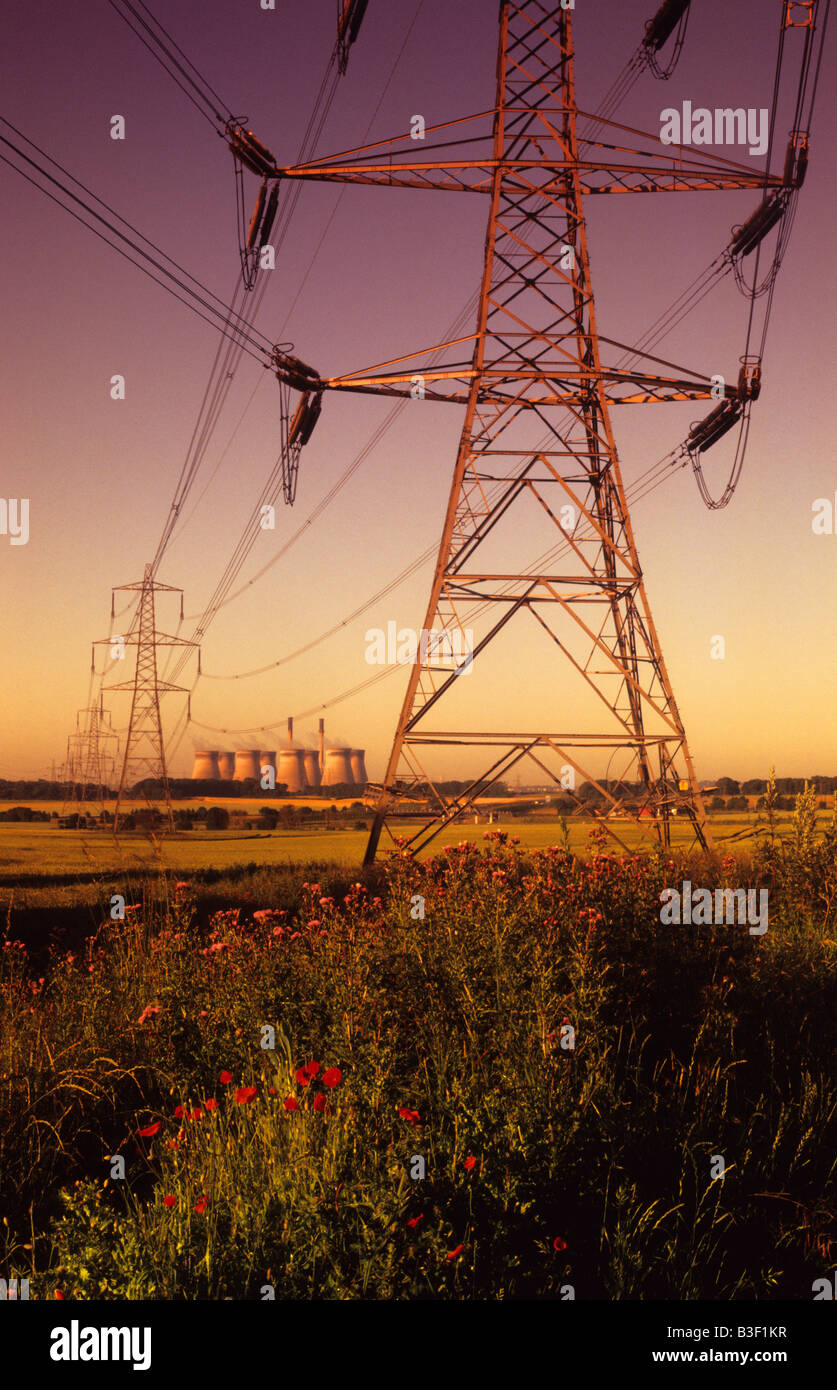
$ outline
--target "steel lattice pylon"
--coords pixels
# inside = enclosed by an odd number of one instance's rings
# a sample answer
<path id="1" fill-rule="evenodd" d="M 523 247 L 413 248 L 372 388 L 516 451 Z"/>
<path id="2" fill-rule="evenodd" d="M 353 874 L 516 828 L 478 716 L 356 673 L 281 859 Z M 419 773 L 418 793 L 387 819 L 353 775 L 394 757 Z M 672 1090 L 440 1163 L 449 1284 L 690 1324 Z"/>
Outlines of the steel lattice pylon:
<path id="1" fill-rule="evenodd" d="M 175 828 L 165 754 L 160 707 L 160 693 L 184 691 L 184 687 L 160 680 L 157 670 L 157 646 L 193 647 L 195 643 L 156 631 L 155 594 L 160 591 L 180 593 L 182 618 L 182 590 L 154 581 L 152 564 L 146 564 L 143 581 L 115 587 L 114 591 L 139 591 L 136 633 L 120 640 L 127 646 L 137 646 L 134 680 L 103 687 L 112 690 L 132 690 L 132 703 L 114 819 L 114 832 L 118 829 L 121 807 L 130 783 L 144 776 L 160 784 L 169 829 Z M 99 642 L 113 646 L 116 639 L 112 637 Z"/>
<path id="2" fill-rule="evenodd" d="M 106 808 L 106 796 L 113 775 L 118 739 L 110 724 L 110 716 L 101 703 L 77 712 L 77 731 L 68 737 L 66 769 L 67 790 L 63 809 L 65 814 L 70 810 L 79 810 L 88 803 L 103 812 Z"/>
<path id="3" fill-rule="evenodd" d="M 473 651 L 474 663 L 499 630 L 516 617 L 533 616 L 610 711 L 609 727 L 586 734 L 560 728 L 505 735 L 429 728 L 429 720 L 460 673 L 438 669 L 429 651 L 412 668 L 365 858 L 374 859 L 381 830 L 400 793 L 431 782 L 421 763 L 427 745 L 484 743 L 490 751 L 486 771 L 458 798 L 437 797 L 436 812 L 407 843 L 418 850 L 482 790 L 527 757 L 559 784 L 555 762 L 601 787 L 586 763 L 591 752 L 623 753 L 617 776 L 601 789 L 614 806 L 614 780 L 641 782 L 641 812 L 651 810 L 655 834 L 668 841 L 670 807 L 676 802 L 691 815 L 698 840 L 706 845 L 705 815 L 689 751 L 645 593 L 611 425 L 600 356 L 578 167 L 578 142 L 569 15 L 536 3 L 503 6 L 494 153 L 497 162 L 489 216 L 484 273 L 469 395 L 437 565 L 423 629 L 465 632 L 474 603 L 492 602 L 498 615 Z M 567 540 L 571 560 L 554 573 L 483 574 L 475 555 L 499 517 L 528 493 L 547 511 L 560 534 L 559 507 L 568 505 L 593 533 L 592 540 Z M 524 190 L 518 175 L 505 176 L 502 160 L 536 152 L 552 138 L 570 162 L 560 188 L 550 173 L 530 170 Z M 568 429 L 527 399 L 542 392 L 556 371 L 577 383 Z M 527 429 L 550 426 L 553 437 L 547 450 L 505 449 L 503 439 L 525 413 Z M 510 481 L 499 503 L 488 504 L 485 481 L 493 455 Z M 560 635 L 566 619 L 577 626 L 590 654 L 581 661 Z M 517 390 L 506 401 L 482 400 L 486 386 L 516 375 Z M 690 791 L 679 792 L 678 762 L 685 766 Z M 545 122 L 540 111 L 546 99 L 561 110 Z"/>
<path id="4" fill-rule="evenodd" d="M 296 389 L 410 396 L 418 382 L 423 399 L 465 405 L 465 416 L 427 613 L 400 715 L 367 849 L 366 863 L 374 859 L 383 827 L 406 803 L 430 799 L 430 809 L 406 846 L 417 852 L 524 758 L 567 791 L 586 778 L 615 810 L 628 783 L 634 802 L 632 817 L 651 838 L 669 844 L 671 812 L 686 813 L 701 846 L 709 840 L 701 794 L 645 591 L 610 421 L 610 406 L 716 399 L 713 378 L 635 350 L 623 370 L 603 363 L 593 300 L 583 196 L 753 190 L 764 196 L 785 187 L 784 178 L 597 117 L 598 134 L 579 143 L 570 13 L 554 0 L 501 0 L 496 104 L 493 110 L 428 129 L 420 154 L 407 136 L 272 171 L 276 177 L 487 195 L 489 212 L 476 333 L 348 375 L 322 377 L 276 348 L 276 376 Z M 497 681 L 469 705 L 462 693 L 481 667 L 490 670 L 493 652 L 528 620 L 587 697 L 577 719 L 563 681 L 550 686 L 550 708 L 527 729 L 511 731 L 494 709 Z M 442 776 L 426 765 L 436 749 L 483 749 L 484 768 L 457 797 L 446 796 L 435 784 Z M 741 410 L 759 391 L 758 367 L 744 361 L 736 384 L 721 388 L 730 413 Z M 511 648 L 520 692 L 530 693 L 528 653 Z M 535 561 L 533 513 L 550 532 L 551 547 Z M 488 729 L 473 729 L 474 706 L 484 711 Z M 602 721 L 584 729 L 591 707 L 603 712 Z M 470 361 L 455 358 L 463 344 L 473 344 Z M 470 132 L 491 119 L 490 133 Z M 469 651 L 465 664 L 451 653 Z"/>

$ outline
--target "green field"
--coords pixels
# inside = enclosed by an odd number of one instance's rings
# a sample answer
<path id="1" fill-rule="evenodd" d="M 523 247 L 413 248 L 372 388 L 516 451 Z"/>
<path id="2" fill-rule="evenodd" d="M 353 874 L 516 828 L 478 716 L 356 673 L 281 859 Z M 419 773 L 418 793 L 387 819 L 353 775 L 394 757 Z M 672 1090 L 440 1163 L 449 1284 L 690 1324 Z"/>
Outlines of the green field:
<path id="1" fill-rule="evenodd" d="M 143 832 L 126 832 L 115 838 L 111 829 L 73 831 L 42 823 L 0 822 L 0 910 L 101 902 L 103 888 L 117 881 L 136 881 L 158 873 L 183 877 L 211 871 L 221 875 L 255 867 L 289 866 L 301 862 L 360 869 L 368 832 L 354 829 L 253 830 L 208 832 L 202 829 L 154 838 Z M 562 844 L 562 827 L 555 821 L 507 817 L 488 824 L 459 823 L 444 829 L 422 857 L 438 853 L 447 846 L 467 841 L 483 846 L 486 835 L 499 830 L 519 839 L 521 846 L 537 850 Z M 747 853 L 757 821 L 754 812 L 710 816 L 710 826 L 717 850 L 735 847 Z M 587 853 L 593 823 L 588 819 L 568 822 L 569 848 L 577 853 Z M 613 829 L 631 850 L 650 847 L 633 822 L 613 821 Z M 673 846 L 692 845 L 686 822 L 673 822 Z M 383 836 L 379 856 L 385 858 L 392 844 Z M 820 812 L 817 829 L 822 832 L 831 817 Z M 787 830 L 789 815 L 776 817 L 780 830 Z M 416 823 L 404 822 L 403 834 L 410 834 Z M 614 841 L 612 850 L 622 852 Z"/>

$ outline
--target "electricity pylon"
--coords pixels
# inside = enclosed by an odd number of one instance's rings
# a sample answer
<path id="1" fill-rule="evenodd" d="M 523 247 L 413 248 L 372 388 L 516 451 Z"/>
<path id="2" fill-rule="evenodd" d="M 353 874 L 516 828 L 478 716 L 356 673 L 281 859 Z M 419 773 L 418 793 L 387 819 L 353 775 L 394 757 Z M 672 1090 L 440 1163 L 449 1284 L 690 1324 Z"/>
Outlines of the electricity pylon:
<path id="1" fill-rule="evenodd" d="M 382 829 L 402 805 L 430 799 L 430 811 L 406 844 L 415 853 L 524 759 L 576 799 L 577 778 L 592 783 L 606 803 L 659 843 L 669 844 L 671 814 L 686 815 L 701 847 L 709 843 L 703 800 L 643 583 L 611 422 L 611 406 L 718 399 L 712 377 L 635 351 L 623 370 L 608 365 L 601 353 L 625 346 L 598 337 L 583 202 L 585 195 L 747 190 L 766 195 L 785 186 L 783 179 L 694 147 L 662 144 L 659 137 L 597 118 L 597 138 L 579 140 L 570 13 L 555 0 L 501 0 L 496 104 L 492 111 L 425 130 L 421 147 L 407 136 L 275 171 L 278 177 L 481 194 L 490 200 L 476 333 L 358 373 L 327 378 L 300 376 L 299 364 L 277 350 L 273 361 L 280 380 L 301 388 L 412 396 L 465 405 L 464 420 L 424 628 L 438 637 L 418 643 L 365 856 L 374 860 Z M 457 797 L 441 794 L 441 755 L 468 749 L 481 768 Z M 725 414 L 735 414 L 759 392 L 759 363 L 744 360 L 735 385 L 722 385 Z M 437 653 L 466 647 L 467 661 L 440 660 Z M 469 135 L 469 123 L 491 120 L 490 133 Z M 538 523 L 548 536 L 543 554 L 536 547 Z M 544 640 L 537 656 L 525 623 Z M 463 343 L 472 347 L 470 361 L 456 360 Z M 474 729 L 475 708 L 485 722 Z"/>
<path id="2" fill-rule="evenodd" d="M 121 807 L 130 785 L 144 776 L 159 784 L 169 828 L 175 829 L 160 712 L 160 695 L 167 692 L 185 691 L 185 687 L 160 680 L 157 668 L 157 648 L 161 646 L 194 647 L 191 641 L 156 631 L 155 594 L 162 591 L 181 594 L 181 621 L 183 617 L 182 590 L 154 581 L 152 564 L 146 564 L 143 581 L 115 587 L 113 591 L 139 591 L 136 632 L 100 640 L 97 644 L 110 646 L 112 655 L 123 656 L 125 647 L 135 646 L 137 650 L 134 679 L 103 687 L 110 690 L 132 690 L 132 703 L 114 819 L 114 832 L 118 829 Z"/>
<path id="3" fill-rule="evenodd" d="M 78 711 L 76 731 L 68 737 L 66 771 L 67 792 L 63 811 L 78 810 L 89 804 L 101 811 L 106 809 L 106 796 L 114 773 L 118 738 L 111 726 L 109 712 L 105 711 L 101 699 L 99 704 Z"/>

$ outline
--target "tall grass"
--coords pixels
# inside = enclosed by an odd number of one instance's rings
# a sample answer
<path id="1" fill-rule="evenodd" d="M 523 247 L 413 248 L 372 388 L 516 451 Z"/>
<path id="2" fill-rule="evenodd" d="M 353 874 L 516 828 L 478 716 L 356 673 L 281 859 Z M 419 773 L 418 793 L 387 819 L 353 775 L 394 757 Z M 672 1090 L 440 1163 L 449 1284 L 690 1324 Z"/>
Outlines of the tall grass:
<path id="1" fill-rule="evenodd" d="M 132 1298 L 380 1298 L 804 1298 L 832 1264 L 837 1087 L 833 1081 L 835 949 L 831 935 L 836 843 L 806 839 L 803 801 L 796 837 L 778 847 L 768 839 L 750 860 L 612 856 L 595 841 L 584 861 L 559 848 L 531 854 L 495 834 L 482 851 L 464 844 L 420 865 L 395 855 L 377 885 L 317 882 L 309 872 L 241 883 L 241 907 L 205 917 L 196 886 L 178 888 L 99 930 L 75 956 L 55 951 L 37 979 L 10 934 L 1 953 L 2 1063 L 0 1078 L 3 1272 L 30 1276 L 33 1296 Z M 663 926 L 658 895 L 685 877 L 702 886 L 770 886 L 770 929 L 760 938 L 737 926 Z"/>

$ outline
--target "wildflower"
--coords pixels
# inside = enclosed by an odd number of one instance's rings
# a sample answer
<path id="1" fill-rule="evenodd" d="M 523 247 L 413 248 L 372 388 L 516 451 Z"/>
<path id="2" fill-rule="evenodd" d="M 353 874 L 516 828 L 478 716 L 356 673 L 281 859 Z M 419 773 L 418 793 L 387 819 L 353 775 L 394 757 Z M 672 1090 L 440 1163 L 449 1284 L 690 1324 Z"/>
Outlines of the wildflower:
<path id="1" fill-rule="evenodd" d="M 408 1227 L 415 1229 L 424 1218 L 424 1214 L 422 1213 L 415 1217 L 407 1219 L 407 1223 Z"/>
<path id="2" fill-rule="evenodd" d="M 208 1017 L 208 1010 L 201 1010 L 198 1015 L 199 1018 L 203 1018 Z"/>
<path id="3" fill-rule="evenodd" d="M 60 1289 L 56 1288 L 54 1291 L 54 1296 L 56 1300 L 65 1301 L 65 1296 Z"/>
<path id="4" fill-rule="evenodd" d="M 213 1111 L 217 1109 L 218 1105 L 217 1099 L 210 1098 L 204 1101 L 204 1108 L 208 1111 Z"/>
<path id="5" fill-rule="evenodd" d="M 161 1013 L 161 1006 L 146 1005 L 138 1019 L 138 1024 L 141 1025 L 145 1023 L 150 1016 Z"/>
<path id="6" fill-rule="evenodd" d="M 310 919 L 307 925 L 310 928 L 315 928 L 321 925 L 320 919 Z"/>
<path id="7" fill-rule="evenodd" d="M 238 1089 L 235 1094 L 235 1101 L 239 1104 L 245 1104 L 250 1102 L 257 1094 L 257 1086 L 247 1086 Z"/>
<path id="8" fill-rule="evenodd" d="M 206 1196 L 202 1196 L 195 1205 L 194 1210 L 199 1215 L 203 1213 L 208 1205 L 208 1199 Z"/>
<path id="9" fill-rule="evenodd" d="M 138 1131 L 139 1136 L 144 1137 L 152 1137 L 158 1133 L 161 1127 L 161 1121 L 158 1121 L 145 1128 Z"/>
<path id="10" fill-rule="evenodd" d="M 173 1114 L 175 1118 L 181 1119 L 184 1117 L 185 1111 L 183 1105 L 179 1105 L 175 1107 Z"/>
<path id="11" fill-rule="evenodd" d="M 567 1249 L 567 1244 L 565 1240 L 558 1235 L 553 1241 L 553 1248 L 558 1252 L 560 1252 Z"/>
<path id="12" fill-rule="evenodd" d="M 170 1209 L 176 1205 L 176 1198 L 173 1194 L 168 1194 L 163 1197 L 163 1203 L 165 1207 Z"/>
<path id="13" fill-rule="evenodd" d="M 306 1063 L 305 1070 L 309 1078 L 315 1078 L 318 1074 L 320 1070 L 320 1064 L 316 1061 L 313 1060 Z"/>
<path id="14" fill-rule="evenodd" d="M 339 1085 L 342 1079 L 342 1074 L 340 1068 L 336 1067 L 332 1067 L 323 1072 L 322 1081 L 325 1086 L 331 1088 Z"/>
<path id="15" fill-rule="evenodd" d="M 223 1070 L 220 1075 L 220 1080 L 221 1084 L 226 1085 L 230 1084 L 233 1079 L 231 1075 L 227 1070 Z"/>
<path id="16" fill-rule="evenodd" d="M 191 1115 L 191 1119 L 195 1120 L 201 1117 L 202 1113 L 201 1107 L 197 1106 L 192 1110 Z"/>
<path id="17" fill-rule="evenodd" d="M 175 884 L 176 889 L 180 890 L 185 889 L 189 887 L 189 881 L 180 881 Z"/>
<path id="18" fill-rule="evenodd" d="M 458 1257 L 464 1249 L 464 1245 L 460 1244 L 452 1251 L 448 1253 L 446 1257 L 448 1261 L 452 1261 Z"/>
<path id="19" fill-rule="evenodd" d="M 285 1111 L 296 1111 L 298 1108 L 298 1103 L 295 1097 L 291 1096 L 285 1098 L 284 1105 Z"/>
<path id="20" fill-rule="evenodd" d="M 464 1161 L 464 1167 L 466 1171 L 470 1171 L 476 1166 L 477 1160 L 475 1156 L 468 1156 Z"/>
<path id="21" fill-rule="evenodd" d="M 307 1086 L 311 1079 L 308 1074 L 306 1068 L 303 1067 L 297 1070 L 295 1074 L 295 1078 L 298 1084 L 302 1086 Z"/>
<path id="22" fill-rule="evenodd" d="M 320 1113 L 324 1111 L 326 1106 L 325 1098 L 322 1094 L 318 1094 L 313 1101 L 313 1108 L 315 1112 Z"/>
<path id="23" fill-rule="evenodd" d="M 420 1124 L 420 1117 L 418 1112 L 404 1107 L 400 1107 L 398 1113 L 401 1118 L 410 1123 L 415 1124 Z"/>

